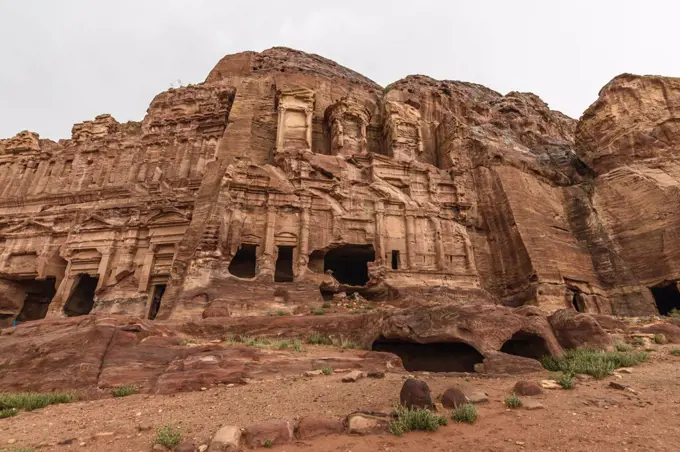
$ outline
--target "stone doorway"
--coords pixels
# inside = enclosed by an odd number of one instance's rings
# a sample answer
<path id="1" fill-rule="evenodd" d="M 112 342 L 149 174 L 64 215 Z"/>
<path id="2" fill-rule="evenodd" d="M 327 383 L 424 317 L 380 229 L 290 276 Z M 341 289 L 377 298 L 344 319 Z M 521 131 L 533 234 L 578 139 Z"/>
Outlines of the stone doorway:
<path id="1" fill-rule="evenodd" d="M 579 290 L 571 289 L 570 290 L 572 293 L 572 305 L 576 311 L 582 313 L 586 312 L 585 302 L 582 295 Z"/>
<path id="2" fill-rule="evenodd" d="M 369 281 L 368 266 L 368 262 L 375 261 L 375 252 L 372 245 L 344 245 L 339 247 L 330 249 L 324 256 L 324 271 L 331 270 L 333 276 L 339 283 L 354 286 L 364 286 Z"/>
<path id="3" fill-rule="evenodd" d="M 153 286 L 153 289 L 151 303 L 149 312 L 148 317 L 150 320 L 154 320 L 159 312 L 161 305 L 162 297 L 166 289 L 166 284 L 157 284 Z"/>
<path id="4" fill-rule="evenodd" d="M 98 282 L 98 277 L 87 274 L 80 274 L 76 276 L 75 288 L 64 306 L 64 312 L 68 317 L 86 315 L 90 313 L 94 305 L 95 292 Z"/>
<path id="5" fill-rule="evenodd" d="M 275 268 L 274 282 L 291 282 L 294 280 L 293 267 L 293 254 L 294 246 L 278 246 L 278 255 Z"/>
<path id="6" fill-rule="evenodd" d="M 500 351 L 507 354 L 529 358 L 539 360 L 545 356 L 550 356 L 551 354 L 546 342 L 541 336 L 529 333 L 517 332 L 510 339 L 503 344 Z"/>
<path id="7" fill-rule="evenodd" d="M 392 353 L 400 357 L 406 370 L 411 371 L 446 372 L 475 372 L 475 364 L 482 363 L 484 356 L 473 347 L 461 342 L 443 342 L 424 344 L 412 342 L 380 338 L 372 344 L 372 350 Z"/>
<path id="8" fill-rule="evenodd" d="M 680 310 L 680 292 L 677 286 L 677 282 L 674 281 L 670 283 L 662 286 L 652 287 L 649 288 L 654 298 L 656 306 L 660 315 L 667 315 L 674 309 Z"/>
<path id="9" fill-rule="evenodd" d="M 229 272 L 234 276 L 241 278 L 253 278 L 256 274 L 256 262 L 257 264 L 256 252 L 257 246 L 250 244 L 242 244 L 239 248 L 236 254 L 232 259 L 229 266 Z"/>
<path id="10" fill-rule="evenodd" d="M 23 307 L 16 319 L 18 323 L 29 321 L 39 320 L 45 318 L 50 303 L 56 292 L 56 278 L 48 278 L 44 280 L 24 280 L 19 282 L 25 291 Z"/>

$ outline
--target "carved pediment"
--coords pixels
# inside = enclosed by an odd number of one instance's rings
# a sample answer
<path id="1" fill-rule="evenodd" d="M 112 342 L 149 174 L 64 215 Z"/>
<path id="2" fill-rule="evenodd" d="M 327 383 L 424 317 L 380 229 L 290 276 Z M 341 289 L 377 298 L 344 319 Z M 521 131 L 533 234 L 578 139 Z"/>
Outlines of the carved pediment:
<path id="1" fill-rule="evenodd" d="M 109 229 L 116 226 L 98 215 L 94 214 L 86 219 L 79 225 L 75 228 L 80 231 L 93 230 Z"/>
<path id="2" fill-rule="evenodd" d="M 162 225 L 182 223 L 186 223 L 190 219 L 177 209 L 171 208 L 165 208 L 163 209 L 157 209 L 151 212 L 146 218 L 145 223 L 148 225 Z"/>
<path id="3" fill-rule="evenodd" d="M 51 227 L 35 221 L 31 220 L 27 220 L 17 225 L 12 226 L 1 232 L 8 234 L 36 235 L 44 234 L 51 234 L 55 231 Z"/>

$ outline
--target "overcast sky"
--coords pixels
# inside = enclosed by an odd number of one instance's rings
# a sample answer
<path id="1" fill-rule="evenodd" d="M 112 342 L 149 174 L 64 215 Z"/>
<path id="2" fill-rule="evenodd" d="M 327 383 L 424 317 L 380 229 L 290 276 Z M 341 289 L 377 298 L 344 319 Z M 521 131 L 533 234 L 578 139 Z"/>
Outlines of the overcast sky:
<path id="1" fill-rule="evenodd" d="M 260 51 L 273 46 L 286 46 L 319 54 L 359 72 L 383 85 L 418 72 L 435 78 L 478 82 L 504 94 L 514 90 L 535 92 L 552 107 L 576 118 L 596 99 L 599 88 L 621 72 L 680 76 L 678 12 L 680 5 L 677 1 L 577 0 L 550 0 L 334 1 L 256 0 L 240 1 L 120 0 L 104 2 L 91 0 L 0 0 L 0 137 L 8 137 L 24 129 L 40 132 L 41 138 L 69 138 L 72 124 L 109 112 L 120 121 L 141 120 L 151 99 L 178 79 L 185 83 L 200 83 L 223 55 L 246 50 Z"/>

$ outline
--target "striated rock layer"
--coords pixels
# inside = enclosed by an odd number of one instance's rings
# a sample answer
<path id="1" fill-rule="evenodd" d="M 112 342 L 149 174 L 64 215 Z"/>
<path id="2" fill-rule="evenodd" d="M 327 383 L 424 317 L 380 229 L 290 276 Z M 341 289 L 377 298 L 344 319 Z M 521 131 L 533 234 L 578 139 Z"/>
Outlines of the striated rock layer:
<path id="1" fill-rule="evenodd" d="M 284 48 L 225 56 L 202 83 L 160 93 L 152 102 L 142 123 L 120 123 L 107 114 L 74 126 L 71 139 L 54 142 L 27 131 L 0 142 L 0 323 L 97 313 L 177 320 L 263 315 L 275 311 L 298 314 L 342 292 L 390 302 L 418 299 L 439 303 L 464 301 L 477 304 L 534 305 L 546 314 L 565 308 L 591 313 L 629 315 L 666 313 L 680 304 L 675 281 L 680 277 L 677 204 L 680 169 L 674 156 L 680 123 L 680 80 L 658 77 L 619 76 L 606 86 L 579 122 L 551 109 L 534 94 L 512 92 L 504 96 L 480 85 L 411 76 L 382 88 L 365 77 L 324 58 Z"/>

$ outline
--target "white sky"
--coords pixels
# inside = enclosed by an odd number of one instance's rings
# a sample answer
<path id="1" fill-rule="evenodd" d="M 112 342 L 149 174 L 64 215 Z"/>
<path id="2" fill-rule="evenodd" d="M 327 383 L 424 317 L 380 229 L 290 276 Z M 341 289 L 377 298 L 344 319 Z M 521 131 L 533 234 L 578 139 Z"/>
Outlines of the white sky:
<path id="1" fill-rule="evenodd" d="M 678 12 L 680 4 L 673 0 L 505 0 L 393 1 L 199 0 L 119 0 L 106 2 L 91 0 L 0 0 L 0 137 L 9 137 L 26 128 L 50 139 L 69 138 L 72 124 L 108 112 L 120 121 L 141 120 L 152 97 L 179 79 L 184 83 L 200 83 L 223 55 L 246 50 L 260 51 L 273 46 L 285 46 L 320 54 L 367 76 L 383 86 L 409 74 L 420 73 L 436 78 L 477 82 L 503 93 L 514 90 L 535 92 L 552 107 L 576 118 L 596 99 L 599 89 L 617 74 L 624 72 L 680 76 Z"/>

